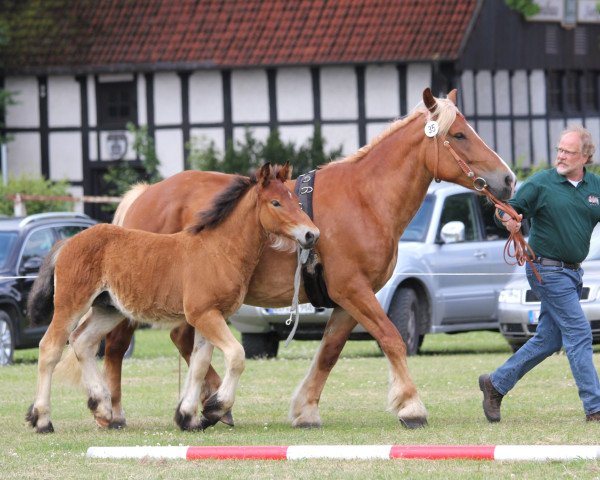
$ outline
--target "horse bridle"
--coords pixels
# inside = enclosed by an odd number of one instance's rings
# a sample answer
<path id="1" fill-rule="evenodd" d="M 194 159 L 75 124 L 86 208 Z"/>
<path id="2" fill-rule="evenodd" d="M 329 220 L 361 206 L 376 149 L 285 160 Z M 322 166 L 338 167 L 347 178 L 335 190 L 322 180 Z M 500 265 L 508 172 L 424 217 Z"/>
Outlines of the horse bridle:
<path id="1" fill-rule="evenodd" d="M 447 139 L 443 138 L 443 144 L 449 151 L 461 169 L 469 178 L 473 179 L 473 188 L 478 191 L 484 194 L 493 202 L 496 207 L 496 215 L 502 222 L 502 219 L 499 214 L 499 209 L 510 216 L 514 221 L 520 222 L 521 220 L 519 215 L 513 207 L 497 199 L 488 188 L 488 184 L 483 177 L 475 176 L 474 172 L 452 147 Z M 515 233 L 511 232 L 504 248 L 504 258 L 507 264 L 512 264 L 506 258 L 514 258 L 516 263 L 521 266 L 526 262 L 529 263 L 539 283 L 543 283 L 541 277 L 533 262 L 535 259 L 535 253 L 524 238 L 520 230 Z M 431 135 L 432 130 L 425 129 L 425 134 L 434 140 L 435 150 L 434 179 L 438 184 L 441 180 L 438 176 L 439 152 L 439 141 L 437 133 L 437 123 L 435 126 L 435 134 Z"/>

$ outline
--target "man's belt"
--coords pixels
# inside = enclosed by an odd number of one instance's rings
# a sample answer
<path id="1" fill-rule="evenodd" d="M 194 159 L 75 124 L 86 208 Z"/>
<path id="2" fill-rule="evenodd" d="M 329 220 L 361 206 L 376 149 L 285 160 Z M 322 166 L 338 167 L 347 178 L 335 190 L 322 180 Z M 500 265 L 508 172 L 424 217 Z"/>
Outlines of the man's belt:
<path id="1" fill-rule="evenodd" d="M 566 268 L 573 270 L 578 270 L 582 264 L 578 263 L 570 263 L 543 257 L 537 257 L 534 261 L 534 263 L 537 263 L 543 266 L 554 266 Z"/>

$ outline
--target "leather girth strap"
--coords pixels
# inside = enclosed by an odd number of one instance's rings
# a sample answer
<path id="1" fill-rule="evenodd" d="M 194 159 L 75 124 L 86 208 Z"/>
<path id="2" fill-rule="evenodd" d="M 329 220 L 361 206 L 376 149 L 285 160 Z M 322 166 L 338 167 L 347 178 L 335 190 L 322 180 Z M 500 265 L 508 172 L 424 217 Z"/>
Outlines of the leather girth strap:
<path id="1" fill-rule="evenodd" d="M 311 304 L 318 308 L 333 308 L 338 305 L 329 297 L 326 284 L 323 273 L 323 266 L 319 259 L 318 254 L 314 248 L 310 250 L 310 254 L 306 262 L 302 267 L 302 276 L 305 291 Z M 316 171 L 315 169 L 305 174 L 299 176 L 294 189 L 302 209 L 313 220 L 312 198 L 312 194 L 314 190 Z"/>

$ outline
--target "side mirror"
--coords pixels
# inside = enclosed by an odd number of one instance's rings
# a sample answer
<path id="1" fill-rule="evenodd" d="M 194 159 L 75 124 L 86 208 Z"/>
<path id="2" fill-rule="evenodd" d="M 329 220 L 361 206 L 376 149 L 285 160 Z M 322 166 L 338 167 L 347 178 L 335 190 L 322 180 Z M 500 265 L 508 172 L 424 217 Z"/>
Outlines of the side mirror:
<path id="1" fill-rule="evenodd" d="M 452 221 L 443 225 L 443 226 L 440 232 L 440 236 L 443 243 L 448 243 L 446 244 L 462 242 L 465 240 L 465 226 L 463 222 L 459 221 Z"/>
<path id="2" fill-rule="evenodd" d="M 41 267 L 43 262 L 43 258 L 39 257 L 31 257 L 22 264 L 20 271 L 21 274 L 26 274 L 37 273 Z"/>

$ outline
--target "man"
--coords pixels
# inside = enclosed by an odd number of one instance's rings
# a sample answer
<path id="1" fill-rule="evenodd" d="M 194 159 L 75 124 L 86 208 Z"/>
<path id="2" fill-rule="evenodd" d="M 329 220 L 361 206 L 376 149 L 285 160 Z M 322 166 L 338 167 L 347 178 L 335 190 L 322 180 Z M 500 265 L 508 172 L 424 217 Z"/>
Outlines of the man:
<path id="1" fill-rule="evenodd" d="M 595 150 L 590 132 L 580 126 L 572 126 L 562 132 L 557 149 L 555 168 L 542 171 L 529 178 L 509 202 L 521 216 L 531 220 L 529 243 L 536 255 L 535 265 L 543 281 L 538 281 L 530 265 L 526 265 L 526 274 L 532 290 L 542 302 L 536 334 L 494 372 L 479 376 L 479 386 L 483 393 L 483 411 L 489 422 L 497 422 L 501 420 L 500 410 L 502 399 L 524 375 L 546 358 L 564 347 L 585 413 L 587 421 L 600 421 L 600 383 L 592 358 L 592 337 L 590 325 L 583 312 L 579 302 L 582 288 L 582 270 L 579 264 L 588 254 L 592 231 L 600 219 L 600 177 L 586 170 L 585 165 L 590 164 Z M 522 224 L 500 211 L 503 225 L 511 232 L 517 232 Z"/>

